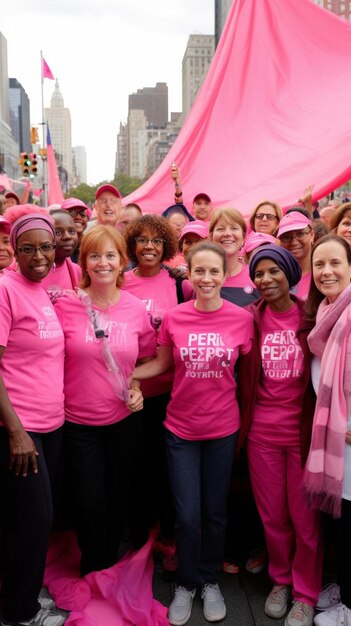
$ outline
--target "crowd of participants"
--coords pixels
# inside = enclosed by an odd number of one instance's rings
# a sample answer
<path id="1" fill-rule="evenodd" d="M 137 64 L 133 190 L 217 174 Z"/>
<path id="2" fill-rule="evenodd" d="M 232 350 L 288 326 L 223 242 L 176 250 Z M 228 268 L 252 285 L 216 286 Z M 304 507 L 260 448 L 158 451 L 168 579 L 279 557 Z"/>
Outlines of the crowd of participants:
<path id="1" fill-rule="evenodd" d="M 120 559 L 122 539 L 127 535 L 134 551 L 144 545 L 152 528 L 158 531 L 156 542 L 165 570 L 173 572 L 177 582 L 168 613 L 169 624 L 180 626 L 189 620 L 196 592 L 202 596 L 204 617 L 209 623 L 225 619 L 226 607 L 219 585 L 221 572 L 237 574 L 243 566 L 254 575 L 267 567 L 273 586 L 265 602 L 265 614 L 274 619 L 285 618 L 285 626 L 351 626 L 351 582 L 348 533 L 351 518 L 351 321 L 351 202 L 335 199 L 322 208 L 312 201 L 312 189 L 307 187 L 302 198 L 283 215 L 276 201 L 260 201 L 246 222 L 238 209 L 214 209 L 207 193 L 197 193 L 189 210 L 183 205 L 181 174 L 174 164 L 170 173 L 175 186 L 174 202 L 162 215 L 144 214 L 136 203 L 123 207 L 121 193 L 109 183 L 97 189 L 93 213 L 80 199 L 70 198 L 50 209 L 22 203 L 13 191 L 5 193 L 0 221 L 0 524 L 1 626 L 60 626 L 68 618 L 64 606 L 58 608 L 43 584 L 47 551 L 52 530 L 74 529 L 80 549 L 80 576 L 112 567 Z M 333 581 L 326 579 L 326 569 L 332 569 Z"/>

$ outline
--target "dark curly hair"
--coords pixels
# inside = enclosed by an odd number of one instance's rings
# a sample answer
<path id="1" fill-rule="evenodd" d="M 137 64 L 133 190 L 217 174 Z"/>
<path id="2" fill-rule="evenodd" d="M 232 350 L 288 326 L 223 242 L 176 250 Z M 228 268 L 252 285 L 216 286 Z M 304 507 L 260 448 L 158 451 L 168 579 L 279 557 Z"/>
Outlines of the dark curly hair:
<path id="1" fill-rule="evenodd" d="M 166 218 L 152 214 L 147 214 L 132 221 L 124 232 L 127 248 L 127 253 L 130 261 L 137 263 L 139 262 L 136 256 L 136 247 L 135 238 L 140 236 L 143 230 L 146 228 L 156 233 L 156 235 L 164 240 L 163 251 L 161 262 L 172 258 L 177 253 L 178 247 L 177 237 Z"/>

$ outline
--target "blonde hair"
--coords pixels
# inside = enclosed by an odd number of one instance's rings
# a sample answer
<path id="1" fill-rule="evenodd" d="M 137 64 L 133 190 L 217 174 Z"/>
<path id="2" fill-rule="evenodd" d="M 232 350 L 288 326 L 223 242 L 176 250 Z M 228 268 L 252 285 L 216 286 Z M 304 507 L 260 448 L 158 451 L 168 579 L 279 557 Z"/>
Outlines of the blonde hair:
<path id="1" fill-rule="evenodd" d="M 118 253 L 120 258 L 123 269 L 121 273 L 117 276 L 116 286 L 120 288 L 124 280 L 124 270 L 128 263 L 128 259 L 126 251 L 126 243 L 121 233 L 114 227 L 107 225 L 95 225 L 88 233 L 83 236 L 80 248 L 79 264 L 80 264 L 82 271 L 82 278 L 79 285 L 82 289 L 89 287 L 91 283 L 91 280 L 86 269 L 87 256 L 93 252 L 101 252 L 106 244 L 111 243 Z"/>

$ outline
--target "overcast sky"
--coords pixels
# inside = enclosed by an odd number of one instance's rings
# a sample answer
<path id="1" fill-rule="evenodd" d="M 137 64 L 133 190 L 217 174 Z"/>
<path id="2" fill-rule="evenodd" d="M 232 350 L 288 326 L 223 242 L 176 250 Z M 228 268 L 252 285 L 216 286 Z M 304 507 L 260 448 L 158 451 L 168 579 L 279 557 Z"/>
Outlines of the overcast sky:
<path id="1" fill-rule="evenodd" d="M 191 33 L 214 34 L 214 0 L 89 0 L 2 0 L 0 29 L 7 40 L 9 77 L 16 77 L 27 92 L 31 106 L 31 124 L 41 123 L 40 50 L 59 83 L 65 106 L 70 109 L 72 125 L 72 145 L 85 145 L 88 158 L 88 184 L 113 177 L 118 123 L 127 119 L 128 95 L 139 88 L 153 86 L 158 82 L 167 82 L 169 90 L 169 112 L 181 110 L 182 95 L 181 64 L 188 38 Z M 49 107 L 55 82 L 48 79 L 44 80 L 44 104 Z"/>

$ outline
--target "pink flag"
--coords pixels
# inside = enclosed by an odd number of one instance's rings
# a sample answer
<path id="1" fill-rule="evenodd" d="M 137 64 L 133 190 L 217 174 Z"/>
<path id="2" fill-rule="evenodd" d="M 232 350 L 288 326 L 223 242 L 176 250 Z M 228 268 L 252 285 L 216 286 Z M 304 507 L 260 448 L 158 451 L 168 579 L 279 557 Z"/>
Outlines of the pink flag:
<path id="1" fill-rule="evenodd" d="M 47 78 L 53 80 L 54 80 L 54 76 L 53 75 L 50 68 L 44 58 L 42 56 L 42 76 L 43 78 Z"/>
<path id="2" fill-rule="evenodd" d="M 260 201 L 273 200 L 286 207 L 297 201 L 307 185 L 314 185 L 314 199 L 319 199 L 351 178 L 350 142 L 351 138 L 350 112 L 351 80 L 350 46 L 351 38 L 351 23 L 320 7 L 310 0 L 233 0 L 228 19 L 207 76 L 181 131 L 175 143 L 159 168 L 145 184 L 124 199 L 124 203 L 133 202 L 139 203 L 143 211 L 160 213 L 173 202 L 174 188 L 170 175 L 172 160 L 180 167 L 185 204 L 191 209 L 193 197 L 200 192 L 208 193 L 215 207 L 236 207 L 246 216 Z"/>
<path id="3" fill-rule="evenodd" d="M 51 141 L 49 127 L 47 124 L 47 159 L 48 181 L 48 204 L 60 204 L 63 202 L 64 198 L 58 173 L 57 165 L 53 147 Z"/>

